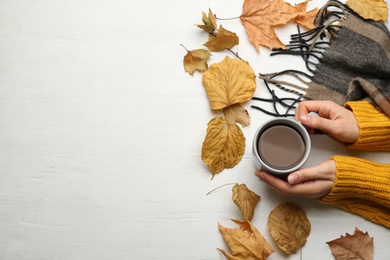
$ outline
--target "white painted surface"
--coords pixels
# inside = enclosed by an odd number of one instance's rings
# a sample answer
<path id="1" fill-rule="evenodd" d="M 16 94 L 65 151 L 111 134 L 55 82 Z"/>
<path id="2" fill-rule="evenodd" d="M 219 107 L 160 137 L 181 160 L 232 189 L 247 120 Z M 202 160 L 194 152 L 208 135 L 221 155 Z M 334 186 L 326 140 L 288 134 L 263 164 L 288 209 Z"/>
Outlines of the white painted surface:
<path id="1" fill-rule="evenodd" d="M 230 219 L 241 218 L 238 210 L 231 200 L 231 187 L 224 187 L 206 197 L 207 192 L 222 184 L 233 182 L 245 183 L 263 198 L 257 207 L 253 223 L 274 246 L 266 227 L 268 213 L 282 201 L 293 201 L 305 209 L 312 224 L 312 232 L 303 250 L 303 259 L 333 259 L 331 252 L 325 242 L 354 231 L 355 226 L 374 237 L 374 259 L 385 259 L 390 255 L 389 230 L 335 208 L 319 204 L 315 201 L 280 196 L 255 178 L 250 148 L 253 135 L 258 125 L 269 117 L 246 106 L 252 118 L 251 126 L 243 128 L 248 144 L 243 160 L 234 168 L 223 172 L 210 181 L 211 176 L 200 158 L 200 152 L 208 121 L 216 115 L 210 111 L 199 72 L 192 77 L 184 72 L 182 61 L 185 52 L 180 43 L 191 49 L 201 48 L 208 37 L 193 25 L 201 23 L 201 12 L 211 8 L 218 17 L 235 17 L 241 14 L 242 1 L 230 0 L 171 0 L 161 1 L 139 0 L 35 0 L 0 0 L 0 259 L 197 259 L 224 259 L 215 248 L 227 248 L 217 228 L 218 221 L 225 226 L 234 227 Z M 239 20 L 223 21 L 224 28 L 238 33 L 241 43 L 235 50 L 252 65 L 256 73 L 303 66 L 298 58 L 270 58 L 268 50 L 262 49 L 260 56 L 248 41 L 244 29 Z M 335 153 L 350 154 L 389 163 L 388 153 L 350 153 L 339 144 L 324 136 L 315 136 L 313 140 L 313 152 L 308 164 L 313 165 L 326 159 Z M 286 42 L 295 26 L 291 25 L 279 30 L 282 41 Z M 269 259 L 300 259 L 299 253 L 286 258 L 278 249 Z M 227 53 L 213 55 L 211 62 L 220 62 Z M 260 80 L 256 96 L 265 95 Z M 320 6 L 326 1 L 313 1 L 309 6 Z"/>

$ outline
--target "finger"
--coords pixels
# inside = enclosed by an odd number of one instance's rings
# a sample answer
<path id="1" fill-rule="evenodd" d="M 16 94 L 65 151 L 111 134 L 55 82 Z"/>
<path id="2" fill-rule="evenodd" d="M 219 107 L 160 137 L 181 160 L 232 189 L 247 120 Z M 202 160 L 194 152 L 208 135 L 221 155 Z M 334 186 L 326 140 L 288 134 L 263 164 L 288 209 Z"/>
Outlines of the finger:
<path id="1" fill-rule="evenodd" d="M 333 186 L 333 182 L 331 181 L 310 180 L 308 181 L 299 183 L 292 185 L 284 181 L 265 172 L 261 172 L 259 175 L 259 179 L 266 183 L 279 193 L 283 195 L 299 197 L 314 198 L 322 197 L 328 193 Z"/>
<path id="2" fill-rule="evenodd" d="M 310 129 L 316 129 L 321 131 L 325 133 L 331 134 L 338 128 L 337 124 L 339 123 L 332 120 L 330 120 L 326 118 L 316 116 L 304 115 L 300 118 L 301 123 L 307 128 Z"/>
<path id="3" fill-rule="evenodd" d="M 308 114 L 311 112 L 315 112 L 317 113 L 321 107 L 323 103 L 323 101 L 303 101 L 299 103 L 295 111 L 295 118 L 297 121 L 301 121 L 301 116 L 303 116 Z"/>
<path id="4" fill-rule="evenodd" d="M 322 178 L 315 170 L 311 170 L 311 168 L 307 168 L 305 169 L 299 170 L 295 172 L 290 174 L 288 177 L 288 182 L 290 185 L 294 185 L 296 184 L 305 182 L 313 180 L 322 179 Z"/>
<path id="5" fill-rule="evenodd" d="M 280 193 L 288 195 L 295 195 L 290 192 L 291 188 L 291 185 L 287 182 L 276 177 L 272 175 L 267 172 L 263 171 L 256 171 L 255 175 L 263 182 L 267 183 L 270 186 L 276 190 Z"/>

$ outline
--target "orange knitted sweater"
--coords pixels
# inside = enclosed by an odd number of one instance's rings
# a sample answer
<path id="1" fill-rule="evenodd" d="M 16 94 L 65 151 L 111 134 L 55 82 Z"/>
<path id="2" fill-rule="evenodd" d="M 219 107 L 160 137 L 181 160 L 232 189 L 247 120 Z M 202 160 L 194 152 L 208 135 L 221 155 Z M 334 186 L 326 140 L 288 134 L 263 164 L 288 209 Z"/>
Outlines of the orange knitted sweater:
<path id="1" fill-rule="evenodd" d="M 318 199 L 320 202 L 337 206 L 348 212 L 360 215 L 374 222 L 390 228 L 390 164 L 386 164 L 378 163 L 362 159 L 345 156 L 335 156 L 331 158 L 336 164 L 336 177 L 334 185 L 330 193 L 323 197 Z M 351 149 L 355 149 L 377 151 L 390 151 L 390 118 L 380 111 L 367 101 L 360 101 L 356 102 L 349 102 L 344 106 L 353 112 L 358 122 L 360 130 L 358 141 L 356 143 L 346 146 Z"/>

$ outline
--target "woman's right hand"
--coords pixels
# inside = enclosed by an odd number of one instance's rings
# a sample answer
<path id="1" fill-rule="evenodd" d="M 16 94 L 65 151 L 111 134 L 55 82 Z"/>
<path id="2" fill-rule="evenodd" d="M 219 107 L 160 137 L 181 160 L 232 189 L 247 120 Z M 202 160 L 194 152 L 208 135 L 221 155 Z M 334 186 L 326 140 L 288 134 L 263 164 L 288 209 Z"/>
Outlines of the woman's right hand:
<path id="1" fill-rule="evenodd" d="M 311 135 L 315 129 L 322 131 L 335 139 L 347 143 L 354 143 L 358 140 L 359 134 L 359 128 L 358 123 L 353 113 L 349 110 L 331 101 L 301 101 L 295 111 L 295 119 L 303 124 Z M 320 116 L 313 116 L 309 114 L 311 112 L 315 112 Z"/>

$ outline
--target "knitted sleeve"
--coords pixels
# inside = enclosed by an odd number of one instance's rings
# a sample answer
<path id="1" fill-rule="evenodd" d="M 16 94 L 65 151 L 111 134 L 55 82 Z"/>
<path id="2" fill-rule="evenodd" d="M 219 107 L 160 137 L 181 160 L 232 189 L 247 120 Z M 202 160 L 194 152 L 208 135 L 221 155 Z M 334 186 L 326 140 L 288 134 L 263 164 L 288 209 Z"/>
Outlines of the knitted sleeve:
<path id="1" fill-rule="evenodd" d="M 358 122 L 359 128 L 360 129 L 358 141 L 353 144 L 347 145 L 347 148 L 352 149 L 366 150 L 377 151 L 390 151 L 390 118 L 387 116 L 373 105 L 367 101 L 357 101 L 353 102 L 349 102 L 345 104 L 345 107 L 353 112 Z"/>
<path id="2" fill-rule="evenodd" d="M 348 212 L 360 215 L 374 222 L 390 228 L 390 164 L 382 164 L 362 159 L 344 156 L 335 156 L 331 158 L 336 164 L 336 177 L 334 185 L 330 193 L 323 197 L 318 199 L 319 202 L 332 205 L 339 207 Z"/>

